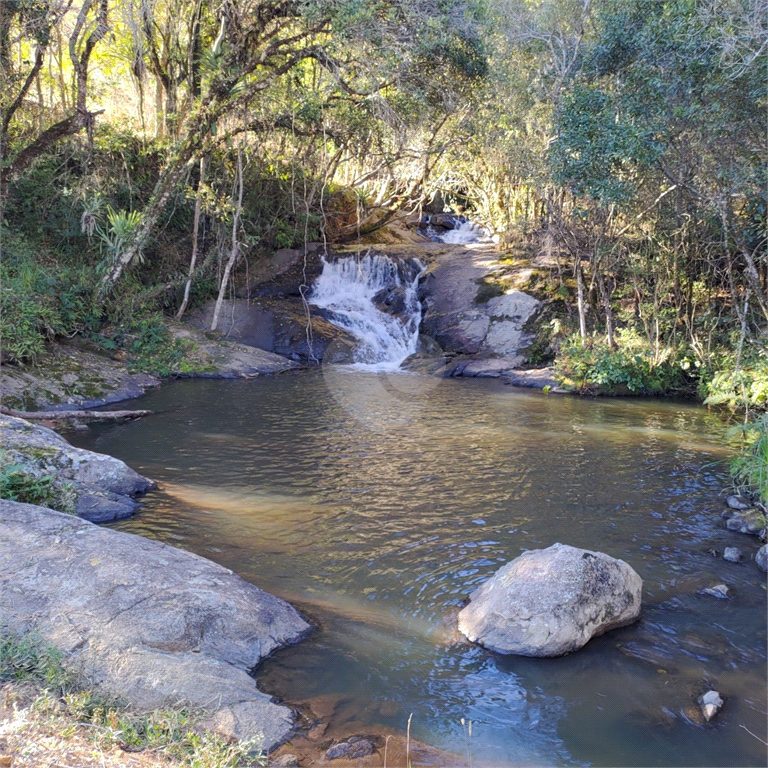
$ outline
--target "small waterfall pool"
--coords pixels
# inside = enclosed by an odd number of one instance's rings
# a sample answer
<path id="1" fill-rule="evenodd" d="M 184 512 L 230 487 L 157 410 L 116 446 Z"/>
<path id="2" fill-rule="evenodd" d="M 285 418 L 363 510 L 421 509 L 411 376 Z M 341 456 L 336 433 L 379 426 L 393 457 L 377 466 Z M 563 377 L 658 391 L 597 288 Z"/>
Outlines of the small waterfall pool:
<path id="1" fill-rule="evenodd" d="M 146 497 L 140 514 L 114 526 L 183 547 L 230 567 L 248 580 L 291 601 L 319 626 L 312 638 L 276 654 L 256 671 L 262 687 L 287 702 L 308 702 L 325 712 L 326 739 L 345 732 L 368 734 L 382 727 L 404 729 L 412 712 L 412 737 L 459 755 L 452 764 L 496 766 L 545 765 L 658 766 L 765 766 L 766 754 L 766 579 L 751 560 L 759 541 L 724 529 L 719 516 L 727 455 L 722 421 L 704 408 L 685 403 L 632 399 L 591 400 L 518 390 L 493 380 L 438 379 L 415 375 L 345 370 L 332 377 L 317 370 L 247 381 L 178 381 L 149 394 L 133 405 L 156 410 L 156 416 L 127 423 L 94 425 L 88 433 L 71 435 L 75 444 L 117 456 L 160 484 Z M 523 550 L 559 542 L 606 552 L 629 562 L 644 580 L 641 622 L 595 639 L 578 652 L 554 660 L 500 656 L 464 642 L 454 634 L 456 610 L 475 587 Z M 724 694 L 725 706 L 710 728 L 694 723 L 695 699 L 710 686 Z M 720 601 L 699 591 L 718 582 L 728 584 L 733 598 Z M 726 545 L 743 549 L 745 561 L 732 565 L 721 558 Z M 474 722 L 471 740 L 461 720 Z"/>

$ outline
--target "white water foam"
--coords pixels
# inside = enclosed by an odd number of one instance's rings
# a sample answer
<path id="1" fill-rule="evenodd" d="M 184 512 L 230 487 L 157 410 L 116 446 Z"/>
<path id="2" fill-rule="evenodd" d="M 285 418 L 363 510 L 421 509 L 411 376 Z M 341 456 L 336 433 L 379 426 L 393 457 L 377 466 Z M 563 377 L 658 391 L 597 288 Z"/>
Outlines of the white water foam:
<path id="1" fill-rule="evenodd" d="M 309 303 L 328 310 L 328 319 L 336 325 L 352 334 L 359 342 L 354 354 L 354 364 L 356 368 L 374 371 L 386 371 L 397 370 L 402 362 L 417 350 L 419 325 L 421 320 L 421 306 L 417 296 L 418 279 L 424 268 L 416 259 L 399 265 L 386 255 L 369 253 L 362 256 L 353 256 L 331 261 L 323 260 L 323 271 L 314 284 Z M 402 298 L 401 312 L 393 313 L 382 311 L 373 299 L 383 291 L 399 293 Z"/>
<path id="2" fill-rule="evenodd" d="M 439 235 L 438 240 L 443 243 L 452 244 L 487 243 L 495 242 L 494 240 L 484 228 L 477 224 L 471 221 L 460 222 L 455 229 L 449 230 Z"/>

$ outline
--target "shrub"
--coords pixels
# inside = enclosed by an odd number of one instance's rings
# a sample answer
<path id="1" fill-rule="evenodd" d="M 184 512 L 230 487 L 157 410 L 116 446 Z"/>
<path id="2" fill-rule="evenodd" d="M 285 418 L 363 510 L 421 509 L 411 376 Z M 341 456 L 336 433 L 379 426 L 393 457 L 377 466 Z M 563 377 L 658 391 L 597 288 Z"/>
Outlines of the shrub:
<path id="1" fill-rule="evenodd" d="M 743 440 L 742 452 L 731 461 L 731 474 L 738 483 L 752 488 L 756 490 L 760 499 L 764 504 L 768 504 L 768 413 L 764 413 L 752 422 L 738 427 L 730 434 L 741 433 Z"/>
<path id="2" fill-rule="evenodd" d="M 593 391 L 599 394 L 643 394 L 648 395 L 668 393 L 681 388 L 686 382 L 686 374 L 678 360 L 678 355 L 670 347 L 659 352 L 653 350 L 646 340 L 631 330 L 618 330 L 617 335 L 617 346 L 612 350 L 605 341 L 593 339 L 583 343 L 579 336 L 574 335 L 562 345 L 556 366 L 557 373 L 563 383 L 570 384 L 584 391 Z"/>
<path id="3" fill-rule="evenodd" d="M 700 392 L 708 405 L 726 405 L 732 408 L 751 408 L 764 409 L 768 408 L 768 356 L 762 351 L 742 361 L 737 370 L 733 355 L 724 358 L 712 376 L 700 384 Z"/>
<path id="4" fill-rule="evenodd" d="M 0 271 L 0 337 L 4 359 L 17 362 L 24 362 L 43 352 L 46 340 L 59 336 L 69 336 L 98 326 L 100 311 L 92 301 L 93 287 L 96 283 L 95 270 L 86 266 L 49 268 L 22 238 L 7 235 Z"/>

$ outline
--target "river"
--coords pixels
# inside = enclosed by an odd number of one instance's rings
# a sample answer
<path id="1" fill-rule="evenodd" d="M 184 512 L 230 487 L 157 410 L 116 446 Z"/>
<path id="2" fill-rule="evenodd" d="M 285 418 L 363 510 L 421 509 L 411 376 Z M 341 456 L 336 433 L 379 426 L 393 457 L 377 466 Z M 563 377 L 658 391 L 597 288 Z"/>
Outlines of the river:
<path id="1" fill-rule="evenodd" d="M 97 425 L 71 438 L 79 446 L 115 455 L 159 483 L 135 517 L 113 526 L 186 548 L 228 566 L 248 580 L 292 602 L 319 627 L 311 638 L 268 659 L 257 671 L 261 687 L 289 702 L 322 699 L 330 703 L 332 721 L 354 725 L 362 733 L 378 724 L 403 729 L 412 712 L 412 736 L 479 765 L 765 766 L 766 714 L 766 581 L 751 559 L 758 539 L 723 530 L 719 516 L 726 479 L 723 421 L 699 405 L 636 399 L 585 399 L 520 390 L 496 380 L 440 379 L 401 373 L 375 373 L 327 367 L 295 374 L 236 381 L 177 381 L 134 402 L 159 413 L 132 423 Z M 519 553 L 557 542 L 601 551 L 629 562 L 644 580 L 642 621 L 595 639 L 579 652 L 557 659 L 502 657 L 461 641 L 455 631 L 455 615 L 470 591 Z M 711 727 L 700 727 L 691 717 L 697 695 L 712 687 L 723 693 L 726 705 Z M 733 595 L 726 601 L 700 594 L 701 588 L 725 582 Z M 725 546 L 740 546 L 747 556 L 739 565 L 721 559 Z"/>

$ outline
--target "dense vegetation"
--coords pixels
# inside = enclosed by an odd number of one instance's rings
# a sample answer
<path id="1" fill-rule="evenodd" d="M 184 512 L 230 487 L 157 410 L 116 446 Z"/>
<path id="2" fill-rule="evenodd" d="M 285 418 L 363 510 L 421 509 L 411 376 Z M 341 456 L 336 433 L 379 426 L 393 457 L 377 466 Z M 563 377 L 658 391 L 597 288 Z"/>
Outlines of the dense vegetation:
<path id="1" fill-rule="evenodd" d="M 763 0 L 282 0 L 9 0 L 0 4 L 0 224 L 2 235 L 3 360 L 24 362 L 41 352 L 46 338 L 85 333 L 110 348 L 128 345 L 138 350 L 164 347 L 162 314 L 180 316 L 199 300 L 224 296 L 265 253 L 315 240 L 354 239 L 439 195 L 498 234 L 503 247 L 548 257 L 552 267 L 538 287 L 549 303 L 536 348 L 539 361 L 555 360 L 562 377 L 586 391 L 641 393 L 696 392 L 708 401 L 758 413 L 768 406 L 768 257 L 766 247 L 768 17 Z"/>

